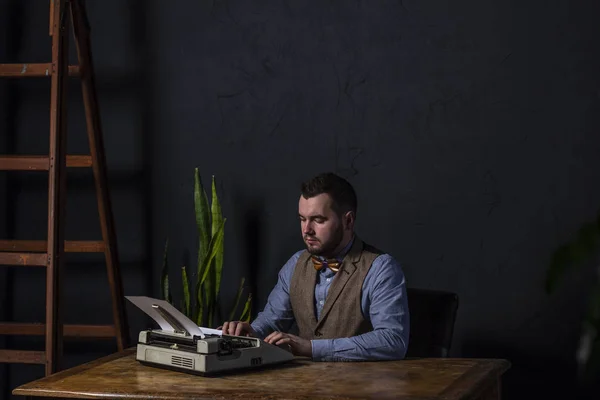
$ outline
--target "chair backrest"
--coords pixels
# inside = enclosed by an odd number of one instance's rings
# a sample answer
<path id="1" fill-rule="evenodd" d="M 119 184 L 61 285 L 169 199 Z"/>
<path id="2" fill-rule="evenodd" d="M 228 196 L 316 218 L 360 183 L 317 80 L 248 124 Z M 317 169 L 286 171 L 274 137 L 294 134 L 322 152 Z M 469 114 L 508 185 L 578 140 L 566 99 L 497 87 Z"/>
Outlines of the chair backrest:
<path id="1" fill-rule="evenodd" d="M 409 344 L 406 357 L 448 357 L 451 345 L 458 305 L 458 297 L 456 293 L 435 290 L 411 288 L 407 288 L 407 295 L 410 314 L 410 329 Z"/>

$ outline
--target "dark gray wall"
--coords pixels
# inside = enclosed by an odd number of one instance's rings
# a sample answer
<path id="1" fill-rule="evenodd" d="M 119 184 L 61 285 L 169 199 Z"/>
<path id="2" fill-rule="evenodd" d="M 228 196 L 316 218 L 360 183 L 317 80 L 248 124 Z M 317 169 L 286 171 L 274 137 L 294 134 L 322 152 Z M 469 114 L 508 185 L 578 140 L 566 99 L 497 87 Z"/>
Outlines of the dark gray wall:
<path id="1" fill-rule="evenodd" d="M 531 393 L 548 397 L 573 394 L 574 354 L 591 271 L 571 275 L 553 297 L 545 294 L 542 285 L 553 249 L 574 235 L 579 225 L 595 218 L 600 203 L 599 26 L 593 22 L 600 5 L 592 0 L 575 2 L 435 1 L 186 1 L 170 2 L 132 0 L 88 2 L 112 193 L 126 294 L 158 296 L 160 260 L 164 241 L 169 236 L 173 268 L 195 257 L 196 241 L 192 191 L 194 166 L 200 168 L 205 185 L 216 175 L 227 223 L 224 292 L 230 304 L 241 276 L 246 276 L 255 294 L 257 310 L 262 307 L 284 261 L 302 246 L 296 215 L 299 182 L 323 170 L 337 171 L 354 183 L 359 195 L 358 234 L 391 253 L 403 263 L 409 286 L 457 291 L 461 299 L 452 356 L 507 358 L 514 364 L 505 379 L 506 398 L 524 398 Z M 1 110 L 2 144 L 20 152 L 46 152 L 48 81 L 0 83 L 2 106 L 17 101 L 10 114 Z M 35 1 L 0 0 L 0 54 L 21 61 L 41 61 L 49 56 L 46 7 Z M 17 238 L 45 237 L 45 176 L 21 173 L 0 181 L 3 211 L 0 233 Z M 109 296 L 101 257 L 69 257 L 66 282 L 67 322 L 110 322 Z M 3 269 L 1 288 L 12 287 L 0 310 L 15 320 L 43 320 L 43 281 L 40 271 L 19 270 L 9 277 Z M 99 236 L 90 173 L 71 174 L 67 233 L 70 238 L 92 239 Z M 78 86 L 74 81 L 70 91 L 70 151 L 87 151 Z M 72 365 L 115 350 L 109 342 L 67 345 L 67 364 Z M 0 370 L 5 395 L 15 386 L 40 376 L 36 366 L 11 366 Z M 132 339 L 147 321 L 128 306 Z M 41 343 L 11 338 L 9 346 L 35 346 Z"/>

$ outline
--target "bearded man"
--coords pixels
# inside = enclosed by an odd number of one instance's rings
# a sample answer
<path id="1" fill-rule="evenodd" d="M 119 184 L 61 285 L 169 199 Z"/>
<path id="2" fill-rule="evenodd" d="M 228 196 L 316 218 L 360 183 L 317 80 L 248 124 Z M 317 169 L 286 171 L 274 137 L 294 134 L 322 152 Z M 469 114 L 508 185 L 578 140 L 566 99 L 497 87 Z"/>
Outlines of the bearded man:
<path id="1" fill-rule="evenodd" d="M 269 343 L 277 345 L 288 344 L 294 355 L 310 357 L 315 361 L 348 361 L 401 359 L 405 357 L 409 335 L 409 316 L 405 277 L 400 264 L 390 255 L 362 241 L 354 232 L 357 209 L 357 197 L 354 189 L 348 181 L 332 173 L 324 173 L 302 183 L 298 211 L 302 236 L 307 248 L 294 254 L 280 270 L 277 283 L 269 295 L 266 306 L 251 323 L 239 321 L 227 321 L 222 326 L 223 334 L 258 337 Z"/>

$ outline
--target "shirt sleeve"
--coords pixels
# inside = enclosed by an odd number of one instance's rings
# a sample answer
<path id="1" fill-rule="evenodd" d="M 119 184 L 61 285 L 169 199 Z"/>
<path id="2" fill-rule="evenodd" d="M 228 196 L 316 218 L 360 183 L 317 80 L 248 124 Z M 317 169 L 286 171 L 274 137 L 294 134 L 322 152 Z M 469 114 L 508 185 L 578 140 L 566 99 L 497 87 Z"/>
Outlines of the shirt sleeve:
<path id="1" fill-rule="evenodd" d="M 268 297 L 267 303 L 262 311 L 257 316 L 255 320 L 251 323 L 252 328 L 256 331 L 257 337 L 264 339 L 268 335 L 274 331 L 288 332 L 295 320 L 292 310 L 289 291 L 291 279 L 297 262 L 302 252 L 303 251 L 299 251 L 291 257 L 281 269 L 278 275 L 278 281 Z"/>
<path id="2" fill-rule="evenodd" d="M 408 345 L 409 329 L 409 314 L 406 290 L 405 276 L 399 263 L 389 255 L 385 254 L 376 258 L 363 284 L 363 291 L 367 297 L 362 299 L 363 309 L 367 308 L 373 331 L 347 338 L 312 340 L 312 355 L 314 361 L 352 361 L 404 359 Z"/>

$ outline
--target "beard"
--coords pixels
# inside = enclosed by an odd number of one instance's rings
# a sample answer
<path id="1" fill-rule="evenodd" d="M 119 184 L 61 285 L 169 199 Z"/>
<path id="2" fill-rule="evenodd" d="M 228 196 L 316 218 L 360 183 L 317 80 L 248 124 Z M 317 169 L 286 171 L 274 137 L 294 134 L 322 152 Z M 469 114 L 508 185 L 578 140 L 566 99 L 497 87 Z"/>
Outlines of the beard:
<path id="1" fill-rule="evenodd" d="M 310 247 L 307 243 L 307 250 L 310 254 L 318 256 L 322 256 L 326 257 L 335 255 L 331 253 L 333 253 L 341 243 L 343 239 L 343 228 L 341 225 L 332 235 L 328 241 L 322 242 L 318 239 L 314 237 L 305 237 L 305 239 L 310 238 L 318 241 L 321 245 L 318 247 Z"/>

